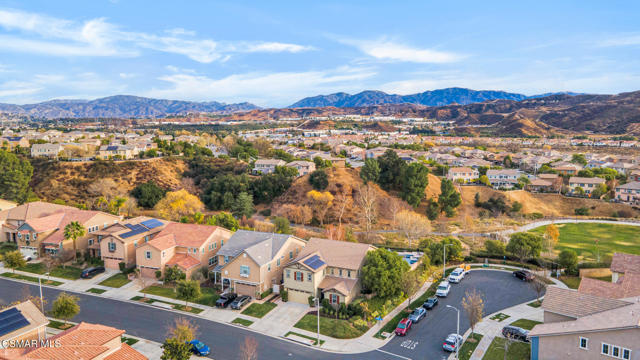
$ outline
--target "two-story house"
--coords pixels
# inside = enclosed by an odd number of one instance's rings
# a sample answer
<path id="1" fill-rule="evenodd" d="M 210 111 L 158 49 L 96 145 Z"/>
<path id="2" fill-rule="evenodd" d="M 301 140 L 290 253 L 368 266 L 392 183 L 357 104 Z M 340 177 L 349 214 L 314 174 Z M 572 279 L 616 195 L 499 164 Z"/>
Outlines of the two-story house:
<path id="1" fill-rule="evenodd" d="M 45 143 L 43 144 L 33 144 L 31 147 L 31 157 L 42 157 L 57 158 L 61 151 L 63 151 L 63 145 L 56 143 L 57 144 Z"/>
<path id="2" fill-rule="evenodd" d="M 260 159 L 255 161 L 253 171 L 253 173 L 258 174 L 267 174 L 275 172 L 275 168 L 278 166 L 282 166 L 286 165 L 286 162 L 280 159 Z"/>
<path id="3" fill-rule="evenodd" d="M 618 201 L 633 205 L 637 205 L 640 204 L 640 181 L 633 181 L 631 182 L 617 186 L 615 190 L 615 199 Z"/>
<path id="4" fill-rule="evenodd" d="M 306 161 L 293 161 L 291 162 L 286 164 L 287 167 L 291 167 L 296 169 L 298 172 L 298 176 L 303 176 L 312 172 L 316 170 L 316 167 L 314 162 Z"/>
<path id="5" fill-rule="evenodd" d="M 101 257 L 106 268 L 117 270 L 119 269 L 119 263 L 124 263 L 127 268 L 133 267 L 136 263 L 136 249 L 148 242 L 167 225 L 167 221 L 148 217 L 140 216 L 110 226 L 95 232 L 93 238 L 89 240 L 89 248 L 92 255 Z"/>
<path id="6" fill-rule="evenodd" d="M 216 274 L 216 281 L 221 281 L 224 289 L 231 289 L 239 294 L 257 297 L 262 293 L 273 288 L 275 292 L 279 292 L 279 287 L 283 281 L 283 269 L 298 256 L 305 245 L 305 241 L 293 235 L 237 230 L 218 252 L 218 264 L 214 270 Z"/>
<path id="7" fill-rule="evenodd" d="M 222 247 L 231 237 L 231 232 L 221 227 L 207 225 L 175 223 L 168 224 L 149 241 L 136 248 L 136 265 L 142 275 L 146 277 L 155 278 L 156 271 L 161 271 L 163 276 L 167 266 L 171 267 L 176 266 L 186 274 L 189 279 L 195 270 L 205 267 L 211 270 L 217 265 L 218 259 L 216 255 Z"/>
<path id="8" fill-rule="evenodd" d="M 366 244 L 347 242 L 316 238 L 311 238 L 298 257 L 289 265 L 285 267 L 284 286 L 288 292 L 290 301 L 307 304 L 309 296 L 318 297 L 322 299 L 327 298 L 331 304 L 337 305 L 341 303 L 348 304 L 359 295 L 361 287 L 360 274 L 367 252 L 376 249 L 372 245 Z"/>
<path id="9" fill-rule="evenodd" d="M 470 167 L 453 167 L 448 170 L 446 178 L 454 182 L 459 182 L 466 183 L 470 182 L 475 181 L 479 178 L 479 171 Z"/>
<path id="10" fill-rule="evenodd" d="M 138 155 L 138 150 L 135 146 L 127 145 L 121 145 L 116 144 L 112 145 L 104 145 L 100 147 L 96 158 L 105 159 L 119 158 L 124 159 L 130 159 Z"/>
<path id="11" fill-rule="evenodd" d="M 581 188 L 585 194 L 590 196 L 591 192 L 596 189 L 602 184 L 606 183 L 605 179 L 597 177 L 590 178 L 582 177 L 570 177 L 569 182 L 569 188 L 572 193 L 576 193 L 578 188 Z"/>
<path id="12" fill-rule="evenodd" d="M 510 169 L 501 169 L 497 170 L 491 169 L 487 171 L 487 176 L 489 181 L 494 188 L 512 188 L 518 183 L 518 179 L 521 174 L 520 170 Z"/>

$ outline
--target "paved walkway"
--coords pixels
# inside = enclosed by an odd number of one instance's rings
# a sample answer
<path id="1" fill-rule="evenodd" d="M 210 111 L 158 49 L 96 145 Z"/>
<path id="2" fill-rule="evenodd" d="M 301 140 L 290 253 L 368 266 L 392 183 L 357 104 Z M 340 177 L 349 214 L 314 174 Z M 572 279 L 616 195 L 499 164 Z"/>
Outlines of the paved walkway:
<path id="1" fill-rule="evenodd" d="M 292 302 L 283 302 L 280 298 L 275 302 L 278 306 L 268 313 L 261 319 L 251 318 L 255 322 L 250 327 L 251 329 L 265 333 L 269 333 L 274 335 L 283 336 L 292 329 L 295 324 L 308 312 L 311 310 L 308 304 L 303 304 Z"/>

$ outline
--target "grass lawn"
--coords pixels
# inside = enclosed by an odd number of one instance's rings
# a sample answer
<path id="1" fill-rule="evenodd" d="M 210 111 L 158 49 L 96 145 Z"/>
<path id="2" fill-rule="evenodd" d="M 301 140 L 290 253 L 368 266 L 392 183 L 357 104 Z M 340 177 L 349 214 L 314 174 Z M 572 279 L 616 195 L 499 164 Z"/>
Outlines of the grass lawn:
<path id="1" fill-rule="evenodd" d="M 581 281 L 581 278 L 576 276 L 560 276 L 559 279 L 561 281 L 565 284 L 570 288 L 572 289 L 576 289 L 578 288 Z"/>
<path id="2" fill-rule="evenodd" d="M 107 291 L 103 289 L 93 288 L 91 288 L 86 291 L 88 292 L 97 294 L 101 294 Z"/>
<path id="3" fill-rule="evenodd" d="M 253 321 L 248 320 L 241 318 L 235 318 L 232 322 L 232 323 L 239 324 L 243 326 L 247 326 L 247 327 L 254 323 L 253 322 Z"/>
<path id="4" fill-rule="evenodd" d="M 39 279 L 37 277 L 33 277 L 24 275 L 6 272 L 1 274 L 0 275 L 1 276 L 16 279 L 29 281 L 32 282 L 38 283 Z M 51 280 L 47 281 L 46 279 L 42 279 L 42 283 L 46 285 L 58 286 L 62 284 L 62 282 Z"/>
<path id="5" fill-rule="evenodd" d="M 489 318 L 492 320 L 496 320 L 500 322 L 501 322 L 510 317 L 510 316 L 503 313 L 499 313 Z"/>
<path id="6" fill-rule="evenodd" d="M 123 336 L 121 339 L 122 342 L 125 343 L 130 346 L 138 342 L 140 340 L 126 337 Z"/>
<path id="7" fill-rule="evenodd" d="M 541 322 L 536 321 L 527 319 L 520 319 L 511 323 L 510 325 L 516 326 L 527 330 L 531 330 L 534 326 L 541 323 Z"/>
<path id="8" fill-rule="evenodd" d="M 50 276 L 73 280 L 79 279 L 82 269 L 72 266 L 68 266 L 64 267 L 59 265 L 51 269 Z M 46 267 L 41 263 L 29 263 L 23 267 L 17 268 L 17 270 L 28 272 L 41 275 L 46 273 Z"/>
<path id="9" fill-rule="evenodd" d="M 204 311 L 203 309 L 193 307 L 189 306 L 189 309 L 186 309 L 184 304 L 180 304 L 149 298 L 145 298 L 147 299 L 143 301 L 144 297 L 140 296 L 135 296 L 130 299 L 131 300 L 143 302 L 147 304 L 151 304 L 157 302 L 171 305 L 172 309 L 190 312 L 196 314 L 198 314 Z"/>
<path id="10" fill-rule="evenodd" d="M 65 326 L 64 322 L 55 320 L 50 320 L 48 325 L 47 326 L 51 328 L 59 329 L 60 330 L 65 330 L 75 325 L 68 323 Z"/>
<path id="11" fill-rule="evenodd" d="M 474 333 L 469 336 L 461 347 L 459 351 L 459 359 L 464 360 L 468 360 L 471 356 L 481 339 L 482 339 L 483 335 Z"/>
<path id="12" fill-rule="evenodd" d="M 364 332 L 357 329 L 350 324 L 347 320 L 339 319 L 331 319 L 323 317 L 320 317 L 320 333 L 324 335 L 339 339 L 349 339 L 361 336 Z M 313 332 L 317 332 L 317 315 L 306 314 L 299 322 L 294 325 L 294 327 Z"/>
<path id="13" fill-rule="evenodd" d="M 129 283 L 131 281 L 126 277 L 128 276 L 121 273 L 118 273 L 114 275 L 103 281 L 99 283 L 99 285 L 111 287 L 115 288 L 119 288 Z"/>
<path id="14" fill-rule="evenodd" d="M 262 303 L 264 304 L 253 303 L 248 307 L 241 312 L 242 314 L 258 318 L 262 318 L 263 317 L 277 306 L 277 304 L 269 302 Z"/>
<path id="15" fill-rule="evenodd" d="M 604 255 L 611 255 L 615 252 L 621 252 L 640 255 L 640 241 L 637 236 L 640 234 L 640 227 L 625 225 L 609 224 L 587 223 L 568 223 L 564 224 L 557 224 L 560 234 L 558 243 L 554 249 L 559 252 L 565 249 L 569 249 L 574 250 L 583 261 L 596 261 L 596 248 L 594 240 L 599 240 L 598 246 L 601 258 Z M 531 231 L 542 235 L 546 229 L 546 225 L 532 230 Z"/>
<path id="16" fill-rule="evenodd" d="M 530 352 L 531 348 L 529 343 L 519 342 L 516 341 L 511 343 L 508 350 L 506 359 L 511 360 L 530 360 Z M 499 337 L 495 337 L 484 356 L 482 360 L 504 360 L 504 344 L 506 339 Z"/>
<path id="17" fill-rule="evenodd" d="M 175 292 L 173 287 L 167 286 L 156 285 L 152 285 L 142 290 L 142 292 L 149 294 L 166 297 L 174 299 L 177 299 L 177 295 Z M 213 288 L 201 287 L 201 297 L 196 300 L 195 303 L 208 306 L 215 306 L 215 303 L 219 297 Z"/>
<path id="18" fill-rule="evenodd" d="M 538 308 L 541 306 L 542 302 L 537 300 L 532 302 L 531 302 L 527 304 L 527 305 L 531 307 Z"/>
<path id="19" fill-rule="evenodd" d="M 315 338 L 305 335 L 290 331 L 291 332 L 286 333 L 284 337 L 288 337 L 290 335 L 294 335 L 314 341 L 313 345 L 317 345 L 317 338 Z M 320 340 L 320 343 L 321 345 L 325 343 L 325 341 L 324 340 Z"/>

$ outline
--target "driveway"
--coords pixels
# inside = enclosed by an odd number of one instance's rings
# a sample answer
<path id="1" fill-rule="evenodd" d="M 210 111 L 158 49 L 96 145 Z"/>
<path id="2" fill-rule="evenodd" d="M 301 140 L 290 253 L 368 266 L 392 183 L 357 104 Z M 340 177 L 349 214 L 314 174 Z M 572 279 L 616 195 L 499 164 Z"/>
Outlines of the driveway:
<path id="1" fill-rule="evenodd" d="M 445 359 L 450 355 L 442 350 L 442 344 L 447 335 L 456 332 L 456 322 L 457 314 L 455 310 L 446 307 L 446 305 L 454 306 L 460 310 L 460 334 L 464 334 L 469 327 L 469 323 L 462 308 L 461 303 L 466 291 L 475 289 L 482 293 L 485 301 L 484 313 L 489 314 L 525 302 L 536 299 L 536 293 L 528 284 L 514 278 L 510 272 L 487 270 L 471 270 L 460 284 L 453 284 L 448 297 L 439 299 L 439 304 L 432 310 L 427 312 L 427 317 L 412 327 L 407 336 L 403 337 L 394 337 L 381 350 L 412 359 Z"/>
<path id="2" fill-rule="evenodd" d="M 251 329 L 279 336 L 284 336 L 309 310 L 309 305 L 292 302 L 283 302 L 280 300 L 277 301 L 278 306 L 265 315 L 263 318 L 256 321 L 251 325 Z"/>

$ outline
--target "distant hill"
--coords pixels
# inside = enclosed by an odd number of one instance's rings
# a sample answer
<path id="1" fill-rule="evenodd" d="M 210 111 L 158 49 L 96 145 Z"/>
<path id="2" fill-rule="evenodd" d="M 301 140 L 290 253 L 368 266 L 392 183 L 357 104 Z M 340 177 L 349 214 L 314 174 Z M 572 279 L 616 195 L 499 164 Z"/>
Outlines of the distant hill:
<path id="1" fill-rule="evenodd" d="M 446 88 L 444 89 L 434 90 L 421 93 L 406 95 L 387 94 L 381 91 L 365 91 L 352 95 L 343 92 L 327 95 L 322 95 L 304 98 L 288 107 L 292 108 L 315 107 L 324 107 L 328 106 L 341 107 L 351 107 L 366 106 L 384 104 L 401 104 L 405 103 L 429 106 L 442 106 L 456 103 L 462 105 L 499 99 L 519 101 L 528 98 L 526 95 L 501 91 L 481 90 L 480 91 L 463 88 Z"/>
<path id="2" fill-rule="evenodd" d="M 209 102 L 198 102 L 157 99 L 124 95 L 117 95 L 93 100 L 55 100 L 39 103 L 22 105 L 0 104 L 0 112 L 16 114 L 22 114 L 40 118 L 125 118 L 148 117 L 159 117 L 170 115 L 204 112 L 208 113 L 225 114 L 256 109 L 260 108 L 250 103 L 227 104 L 213 101 Z"/>

